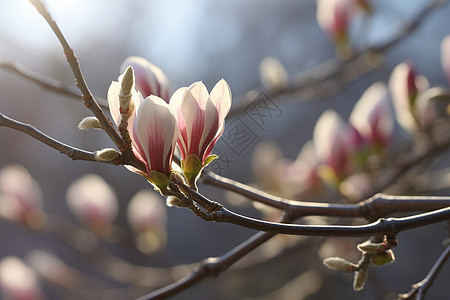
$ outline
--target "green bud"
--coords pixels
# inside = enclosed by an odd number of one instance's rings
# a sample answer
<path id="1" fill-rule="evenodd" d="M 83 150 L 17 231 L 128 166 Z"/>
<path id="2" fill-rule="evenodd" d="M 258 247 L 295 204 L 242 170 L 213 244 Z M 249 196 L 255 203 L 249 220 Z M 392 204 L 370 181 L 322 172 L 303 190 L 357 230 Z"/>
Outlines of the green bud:
<path id="1" fill-rule="evenodd" d="M 159 191 L 163 194 L 166 192 L 168 184 L 170 182 L 168 177 L 164 174 L 160 172 L 154 170 L 149 173 L 149 179 L 152 184 L 159 189 Z"/>
<path id="2" fill-rule="evenodd" d="M 373 254 L 370 259 L 371 259 L 371 263 L 374 265 L 379 266 L 386 264 L 391 263 L 395 261 L 395 257 L 393 252 L 392 250 L 388 250 L 388 251 Z"/>
<path id="3" fill-rule="evenodd" d="M 102 128 L 100 121 L 95 117 L 89 116 L 87 117 L 86 117 L 78 124 L 78 128 L 81 130 L 87 130 L 91 128 L 97 129 L 101 130 Z"/>
<path id="4" fill-rule="evenodd" d="M 183 173 L 186 178 L 188 182 L 191 186 L 195 184 L 195 181 L 202 168 L 202 163 L 200 158 L 195 154 L 190 154 L 181 162 Z"/>
<path id="5" fill-rule="evenodd" d="M 120 153 L 114 149 L 110 148 L 104 148 L 106 149 L 99 150 L 95 152 L 95 158 L 99 161 L 107 162 L 112 161 L 116 159 L 120 156 Z"/>
<path id="6" fill-rule="evenodd" d="M 341 271 L 350 272 L 354 272 L 358 270 L 358 266 L 342 258 L 338 257 L 330 257 L 323 260 L 324 265 L 328 267 L 329 269 Z"/>
<path id="7" fill-rule="evenodd" d="M 132 88 L 134 84 L 134 72 L 132 67 L 130 66 L 129 66 L 124 73 L 123 76 L 121 83 L 121 94 L 125 96 L 129 94 L 130 94 Z"/>

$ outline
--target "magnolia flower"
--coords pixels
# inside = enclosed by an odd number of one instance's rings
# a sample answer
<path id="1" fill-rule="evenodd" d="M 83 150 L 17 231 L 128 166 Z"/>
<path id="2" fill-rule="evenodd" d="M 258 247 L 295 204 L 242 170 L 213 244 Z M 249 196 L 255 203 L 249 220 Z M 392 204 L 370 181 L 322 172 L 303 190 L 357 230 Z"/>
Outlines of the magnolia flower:
<path id="1" fill-rule="evenodd" d="M 45 299 L 36 275 L 33 270 L 29 267 L 19 258 L 12 256 L 8 256 L 0 259 L 0 290 L 3 299 L 16 300 L 24 300 L 22 299 L 32 300 Z"/>
<path id="2" fill-rule="evenodd" d="M 102 177 L 92 174 L 88 174 L 74 181 L 69 187 L 66 194 L 67 203 L 69 208 L 76 217 L 96 233 L 100 234 L 104 233 L 104 231 L 114 220 L 118 212 L 118 205 L 116 196 L 110 185 L 108 185 Z"/>
<path id="3" fill-rule="evenodd" d="M 121 72 L 125 72 L 126 68 L 130 66 L 134 69 L 135 83 L 135 87 L 137 91 L 141 93 L 144 98 L 153 95 L 157 96 L 168 102 L 170 97 L 169 85 L 169 81 L 167 77 L 162 70 L 145 59 L 141 57 L 135 56 L 131 56 L 124 60 L 121 66 Z"/>
<path id="4" fill-rule="evenodd" d="M 130 93 L 129 108 L 131 110 L 131 115 L 128 120 L 128 129 L 132 144 L 133 151 L 137 158 L 143 162 L 146 168 L 146 174 L 130 166 L 126 166 L 129 169 L 144 176 L 162 191 L 166 188 L 171 170 L 171 163 L 178 134 L 178 130 L 177 121 L 169 106 L 164 100 L 157 96 L 152 95 L 145 98 L 132 87 Z M 130 80 L 123 75 L 132 76 L 132 73 L 127 72 L 119 77 L 119 81 L 111 83 L 108 93 L 108 99 L 110 110 L 116 125 L 120 125 L 121 115 L 121 107 L 119 99 L 123 89 L 122 83 Z"/>
<path id="5" fill-rule="evenodd" d="M 41 190 L 37 182 L 34 180 L 26 169 L 19 165 L 7 165 L 0 170 L 0 215 L 12 221 L 20 222 L 29 226 L 33 227 L 42 225 L 43 218 L 42 205 L 43 199 Z"/>
<path id="6" fill-rule="evenodd" d="M 450 86 L 450 35 L 448 35 L 442 40 L 441 45 L 441 62 L 444 73 L 446 76 L 449 84 Z"/>
<path id="7" fill-rule="evenodd" d="M 127 210 L 127 219 L 130 226 L 136 236 L 136 245 L 141 252 L 149 254 L 158 251 L 165 245 L 167 238 L 166 228 L 167 218 L 167 213 L 165 205 L 160 196 L 147 190 L 142 190 L 133 196 L 128 205 Z"/>
<path id="8" fill-rule="evenodd" d="M 417 101 L 420 96 L 429 86 L 427 79 L 423 76 L 417 75 L 411 62 L 403 62 L 395 67 L 391 75 L 389 82 L 389 86 L 398 123 L 407 131 L 411 133 L 415 132 L 420 127 L 416 113 Z"/>
<path id="9" fill-rule="evenodd" d="M 325 166 L 321 168 L 321 175 L 325 180 L 333 182 L 341 180 L 345 175 L 351 149 L 349 141 L 350 139 L 349 130 L 347 125 L 343 119 L 334 110 L 326 110 L 319 118 L 315 126 L 313 136 L 313 141 L 319 161 Z"/>
<path id="10" fill-rule="evenodd" d="M 191 186 L 202 168 L 215 158 L 210 156 L 212 149 L 224 130 L 224 120 L 231 106 L 231 91 L 226 81 L 222 79 L 215 86 L 209 94 L 205 86 L 202 82 L 198 82 L 194 83 L 188 87 L 178 89 L 173 95 L 170 101 L 170 105 L 175 113 L 180 131 L 180 135 L 177 142 L 181 154 L 183 171 Z"/>
<path id="11" fill-rule="evenodd" d="M 150 181 L 158 187 L 161 191 L 165 190 L 169 180 L 168 178 L 171 172 L 171 165 L 176 143 L 179 135 L 177 120 L 168 104 L 161 98 L 152 95 L 142 100 L 137 112 L 133 130 L 134 141 L 137 146 L 137 150 L 142 158 L 147 170 L 147 174 Z"/>
<path id="12" fill-rule="evenodd" d="M 388 98 L 387 89 L 385 85 L 381 83 L 375 83 L 365 91 L 355 106 L 350 117 L 350 122 L 358 131 L 376 150 L 380 150 L 388 145 L 394 128 L 394 121 L 392 112 Z"/>

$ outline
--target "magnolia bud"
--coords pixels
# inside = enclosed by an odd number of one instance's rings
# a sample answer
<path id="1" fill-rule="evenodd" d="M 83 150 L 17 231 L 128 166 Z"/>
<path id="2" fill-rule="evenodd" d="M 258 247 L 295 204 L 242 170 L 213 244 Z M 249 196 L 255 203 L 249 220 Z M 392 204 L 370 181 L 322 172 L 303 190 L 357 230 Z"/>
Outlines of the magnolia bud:
<path id="1" fill-rule="evenodd" d="M 324 265 L 328 267 L 329 269 L 341 271 L 350 272 L 354 272 L 358 270 L 358 266 L 342 258 L 338 257 L 330 257 L 323 260 Z"/>
<path id="2" fill-rule="evenodd" d="M 359 250 L 362 252 L 376 253 L 383 252 L 387 250 L 388 250 L 387 245 L 384 243 L 373 243 L 369 240 L 365 242 L 357 245 L 358 250 Z"/>
<path id="3" fill-rule="evenodd" d="M 367 276 L 367 266 L 366 266 L 359 270 L 360 271 L 355 272 L 353 285 L 353 289 L 356 291 L 359 291 L 363 289 Z"/>
<path id="4" fill-rule="evenodd" d="M 128 110 L 130 106 L 130 102 L 132 95 L 131 91 L 133 87 L 134 83 L 134 74 L 133 69 L 130 65 L 124 73 L 122 79 L 121 84 L 121 88 L 119 96 L 120 107 L 122 111 L 123 112 L 129 111 Z"/>
<path id="5" fill-rule="evenodd" d="M 101 161 L 106 162 L 112 161 L 116 159 L 120 156 L 120 153 L 114 149 L 110 148 L 104 148 L 106 149 L 99 150 L 95 152 L 95 158 L 97 161 Z"/>
<path id="6" fill-rule="evenodd" d="M 78 128 L 81 130 L 87 130 L 92 128 L 101 130 L 102 128 L 100 121 L 95 117 L 89 116 L 87 117 L 86 117 L 78 124 Z"/>
<path id="7" fill-rule="evenodd" d="M 284 67 L 278 59 L 274 57 L 266 57 L 261 61 L 259 71 L 260 79 L 262 84 L 266 89 L 271 90 L 279 90 L 285 88 L 288 84 L 289 79 L 287 72 Z"/>
<path id="8" fill-rule="evenodd" d="M 6 256 L 0 262 L 0 286 L 1 294 L 3 299 L 24 299 L 33 300 L 44 299 L 41 288 L 36 275 L 31 268 L 24 264 L 22 260 L 13 256 Z"/>
<path id="9" fill-rule="evenodd" d="M 393 251 L 391 250 L 389 250 L 387 251 L 373 254 L 370 259 L 371 259 L 371 263 L 374 265 L 379 266 L 386 264 L 391 263 L 395 261 L 395 257 Z"/>

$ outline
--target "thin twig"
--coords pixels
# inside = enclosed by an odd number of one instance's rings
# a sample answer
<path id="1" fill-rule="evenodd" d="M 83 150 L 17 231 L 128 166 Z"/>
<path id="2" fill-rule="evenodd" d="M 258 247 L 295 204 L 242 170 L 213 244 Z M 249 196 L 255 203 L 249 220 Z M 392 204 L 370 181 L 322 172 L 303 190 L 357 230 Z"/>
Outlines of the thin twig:
<path id="1" fill-rule="evenodd" d="M 27 68 L 23 65 L 18 62 L 9 60 L 1 59 L 0 62 L 0 68 L 16 74 L 37 84 L 44 88 L 75 99 L 81 99 L 81 95 L 76 91 L 72 88 L 66 85 L 59 81 L 49 77 L 37 72 L 31 70 Z M 108 107 L 107 100 L 97 97 L 95 98 L 102 107 Z"/>
<path id="2" fill-rule="evenodd" d="M 447 2 L 446 0 L 436 0 L 430 2 L 399 34 L 381 45 L 375 46 L 354 55 L 346 61 L 342 61 L 337 58 L 331 59 L 294 76 L 294 82 L 285 88 L 272 91 L 265 91 L 265 94 L 272 99 L 286 95 L 305 92 L 310 95 L 309 91 L 321 91 L 321 97 L 324 90 L 328 90 L 323 88 L 323 84 L 330 80 L 337 81 L 338 79 L 341 86 L 346 84 L 368 72 L 377 68 L 382 64 L 382 59 L 381 54 L 392 48 L 406 38 L 420 26 L 429 14 L 441 5 Z M 244 96 L 238 98 L 233 102 L 238 103 L 229 111 L 228 118 L 231 118 L 244 111 L 250 105 L 254 105 L 265 98 L 256 98 L 247 96 L 256 94 L 247 92 Z"/>
<path id="3" fill-rule="evenodd" d="M 414 296 L 416 300 L 422 300 L 430 287 L 431 287 L 438 274 L 447 260 L 450 256 L 450 246 L 447 246 L 441 255 L 435 263 L 432 268 L 424 279 L 418 283 L 414 284 L 412 290 L 406 294 L 400 294 L 398 299 L 413 299 Z"/>
<path id="4" fill-rule="evenodd" d="M 30 124 L 24 123 L 18 121 L 8 117 L 1 113 L 0 114 L 0 127 L 8 127 L 15 130 L 22 132 L 32 137 L 54 149 L 65 155 L 69 157 L 73 160 L 80 160 L 113 164 L 118 165 L 118 164 L 131 165 L 135 167 L 140 170 L 146 170 L 142 163 L 138 160 L 130 160 L 126 157 L 120 154 L 118 158 L 112 161 L 105 161 L 101 160 L 96 156 L 96 152 L 87 151 L 70 146 L 59 141 L 47 135 L 40 131 Z"/>
<path id="5" fill-rule="evenodd" d="M 100 122 L 103 128 L 121 152 L 125 155 L 137 160 L 134 155 L 131 149 L 128 148 L 126 143 L 122 139 L 119 134 L 114 128 L 110 120 L 108 119 L 90 91 L 85 80 L 80 67 L 79 62 L 72 48 L 71 48 L 59 27 L 53 19 L 43 1 L 41 0 L 30 0 L 31 4 L 33 4 L 37 10 L 44 18 L 47 22 L 58 39 L 64 51 L 68 63 L 75 78 L 76 84 L 81 92 L 85 106 L 90 109 Z"/>

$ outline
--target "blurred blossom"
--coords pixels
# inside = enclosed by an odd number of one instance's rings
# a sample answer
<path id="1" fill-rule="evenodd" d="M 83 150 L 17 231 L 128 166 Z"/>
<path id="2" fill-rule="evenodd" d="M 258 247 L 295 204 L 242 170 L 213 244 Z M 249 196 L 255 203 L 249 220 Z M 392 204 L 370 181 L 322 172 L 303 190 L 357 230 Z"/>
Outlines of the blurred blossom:
<path id="1" fill-rule="evenodd" d="M 167 237 L 166 231 L 167 217 L 166 207 L 162 198 L 155 193 L 145 190 L 140 191 L 131 199 L 127 209 L 127 218 L 131 228 L 136 235 L 136 243 L 139 250 L 147 254 L 155 252 L 165 246 Z"/>
<path id="2" fill-rule="evenodd" d="M 222 78 L 213 88 L 210 94 L 204 85 L 201 81 L 193 83 L 188 87 L 184 87 L 177 90 L 170 99 L 170 105 L 177 119 L 180 133 L 177 143 L 181 153 L 183 173 L 190 184 L 194 183 L 197 176 L 203 167 L 207 165 L 215 157 L 210 155 L 214 146 L 223 133 L 225 124 L 225 118 L 230 110 L 232 98 L 231 91 L 226 81 Z"/>
<path id="3" fill-rule="evenodd" d="M 450 87 L 450 35 L 448 35 L 442 40 L 441 45 L 441 62 L 444 73 L 446 76 Z"/>
<path id="4" fill-rule="evenodd" d="M 113 190 L 105 181 L 102 177 L 93 174 L 89 174 L 83 176 L 72 183 L 68 189 L 66 194 L 66 198 L 68 206 L 71 211 L 81 222 L 87 226 L 97 234 L 102 234 L 114 220 L 118 212 L 118 205 L 116 196 Z"/>
<path id="5" fill-rule="evenodd" d="M 390 105 L 386 86 L 383 83 L 377 82 L 367 89 L 356 104 L 350 116 L 350 122 L 370 144 L 376 150 L 380 150 L 389 145 L 393 131 L 394 125 L 393 113 Z"/>
<path id="6" fill-rule="evenodd" d="M 279 90 L 285 88 L 289 82 L 289 78 L 286 70 L 279 60 L 274 57 L 267 57 L 262 60 L 260 64 L 259 71 L 260 80 L 264 88 L 268 90 Z"/>
<path id="7" fill-rule="evenodd" d="M 12 221 L 23 223 L 33 228 L 41 226 L 45 216 L 42 209 L 43 200 L 41 190 L 38 184 L 31 176 L 25 168 L 19 165 L 7 165 L 0 170 L 0 215 Z"/>
<path id="8" fill-rule="evenodd" d="M 417 120 L 420 125 L 421 129 L 427 130 L 433 125 L 435 120 L 439 117 L 439 113 L 442 112 L 439 108 L 439 103 L 437 99 L 442 95 L 447 92 L 438 87 L 428 89 L 419 95 L 415 109 L 415 113 Z"/>
<path id="9" fill-rule="evenodd" d="M 312 141 L 308 141 L 303 147 L 296 160 L 287 166 L 285 173 L 285 179 L 286 189 L 289 193 L 290 197 L 295 198 L 319 191 L 321 186 L 321 180 L 318 172 L 319 166 L 319 162 L 317 156 L 317 154 Z"/>
<path id="10" fill-rule="evenodd" d="M 349 27 L 351 20 L 355 13 L 361 10 L 366 12 L 370 12 L 371 8 L 368 0 L 317 0 L 317 8 L 316 15 L 319 26 L 327 33 L 336 45 L 337 54 L 343 58 L 347 58 L 351 51 L 349 37 Z"/>
<path id="11" fill-rule="evenodd" d="M 132 56 L 127 58 L 122 64 L 120 69 L 122 74 L 126 70 L 128 66 L 132 67 L 134 71 L 135 81 L 135 89 L 142 94 L 143 98 L 153 95 L 160 97 L 168 103 L 170 98 L 170 94 L 169 81 L 166 75 L 162 70 L 145 59 L 141 57 L 136 56 Z"/>
<path id="12" fill-rule="evenodd" d="M 281 174 L 279 167 L 278 167 L 283 158 L 281 150 L 278 145 L 272 142 L 261 142 L 255 147 L 252 158 L 252 166 L 253 174 L 260 188 L 265 191 L 279 196 L 282 189 L 280 180 Z"/>
<path id="13" fill-rule="evenodd" d="M 41 276 L 50 281 L 59 285 L 71 289 L 74 285 L 76 280 L 76 276 L 72 269 L 67 266 L 62 260 L 54 255 L 42 250 L 31 250 L 27 255 L 26 260 L 33 269 Z"/>
<path id="14" fill-rule="evenodd" d="M 37 277 L 33 270 L 26 265 L 24 263 L 21 259 L 13 256 L 7 256 L 0 260 L 0 283 L 1 293 L 4 300 L 29 300 L 44 299 L 40 285 L 39 285 Z"/>
<path id="15" fill-rule="evenodd" d="M 332 183 L 336 183 L 346 176 L 346 169 L 351 149 L 350 144 L 350 140 L 351 136 L 349 132 L 349 127 L 342 118 L 334 110 L 327 110 L 318 119 L 314 129 L 313 137 L 313 141 L 318 157 L 322 164 L 320 172 L 321 176 L 328 182 Z"/>
<path id="16" fill-rule="evenodd" d="M 350 200 L 354 202 L 358 202 L 362 200 L 369 195 L 372 190 L 372 185 L 373 181 L 367 173 L 359 172 L 353 174 L 348 177 L 340 184 L 339 189 L 343 196 Z"/>
<path id="17" fill-rule="evenodd" d="M 391 75 L 389 82 L 389 86 L 398 123 L 409 133 L 414 133 L 420 127 L 420 123 L 418 121 L 416 113 L 417 101 L 420 96 L 430 86 L 425 76 L 417 75 L 411 62 L 403 62 L 395 67 Z"/>

